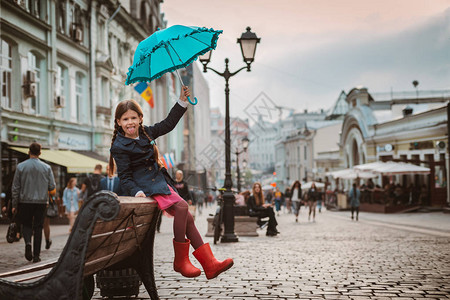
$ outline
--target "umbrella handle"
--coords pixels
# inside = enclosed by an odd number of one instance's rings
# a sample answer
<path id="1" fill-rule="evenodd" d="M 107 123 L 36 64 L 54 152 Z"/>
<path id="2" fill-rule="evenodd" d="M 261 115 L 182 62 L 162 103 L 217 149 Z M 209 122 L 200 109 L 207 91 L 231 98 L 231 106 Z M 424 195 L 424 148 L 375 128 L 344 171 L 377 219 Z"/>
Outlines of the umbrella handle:
<path id="1" fill-rule="evenodd" d="M 194 102 L 191 101 L 190 97 L 187 97 L 187 98 L 190 104 L 191 102 L 192 105 L 196 105 L 198 102 L 197 98 L 195 96 L 194 98 Z"/>

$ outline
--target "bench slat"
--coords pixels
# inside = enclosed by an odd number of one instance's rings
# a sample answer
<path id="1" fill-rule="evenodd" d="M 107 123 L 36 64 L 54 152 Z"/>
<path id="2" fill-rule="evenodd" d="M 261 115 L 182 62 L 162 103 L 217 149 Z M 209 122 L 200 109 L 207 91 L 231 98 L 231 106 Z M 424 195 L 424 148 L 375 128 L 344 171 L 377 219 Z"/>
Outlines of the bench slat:
<path id="1" fill-rule="evenodd" d="M 105 256 L 116 255 L 114 254 L 117 247 L 117 251 L 116 253 L 120 251 L 122 253 L 128 255 L 126 256 L 133 254 L 133 253 L 138 247 L 136 239 L 130 239 L 128 240 L 122 241 L 118 244 L 112 244 L 105 247 L 97 248 L 97 250 L 91 254 L 91 256 L 87 259 L 86 263 L 90 262 L 98 260 L 96 259 L 107 257 Z"/>
<path id="2" fill-rule="evenodd" d="M 111 257 L 113 253 L 99 257 L 94 260 L 87 261 L 85 264 L 84 271 L 84 276 L 92 275 L 93 274 L 116 263 L 121 261 L 130 255 L 130 251 L 127 249 L 119 249 L 109 263 L 105 266 L 105 265 Z"/>
<path id="3" fill-rule="evenodd" d="M 132 219 L 134 219 L 134 224 L 146 224 L 150 223 L 154 215 L 155 214 L 149 214 L 151 215 L 136 216 L 128 220 L 122 219 L 116 219 L 112 221 L 108 222 L 100 222 L 95 224 L 92 235 L 96 235 L 99 234 L 113 232 L 114 230 L 123 229 L 125 226 L 129 227 L 133 227 L 133 223 Z"/>
<path id="4" fill-rule="evenodd" d="M 150 224 L 148 223 L 146 224 L 141 224 L 137 226 L 136 231 L 132 230 L 128 230 L 122 235 L 123 230 L 117 231 L 113 234 L 111 233 L 99 234 L 95 236 L 92 236 L 89 242 L 88 250 L 87 255 L 98 247 L 102 244 L 102 246 L 106 246 L 112 244 L 119 243 L 120 239 L 127 240 L 131 238 L 135 239 L 136 233 L 140 242 L 145 235 L 149 229 Z"/>
<path id="5" fill-rule="evenodd" d="M 144 215 L 153 214 L 157 207 L 157 204 L 152 203 L 148 203 L 140 204 L 135 205 L 131 203 L 124 203 L 126 204 L 121 204 L 120 210 L 118 216 L 117 214 L 116 219 L 122 219 L 129 215 L 133 209 L 136 216 Z M 96 222 L 105 222 L 100 220 L 99 220 Z"/>
<path id="6" fill-rule="evenodd" d="M 32 273 L 41 270 L 45 269 L 48 272 L 50 268 L 52 268 L 57 263 L 57 259 L 53 259 L 53 260 L 38 264 L 35 264 L 15 270 L 7 272 L 0 274 L 0 278 L 7 278 L 24 274 Z"/>

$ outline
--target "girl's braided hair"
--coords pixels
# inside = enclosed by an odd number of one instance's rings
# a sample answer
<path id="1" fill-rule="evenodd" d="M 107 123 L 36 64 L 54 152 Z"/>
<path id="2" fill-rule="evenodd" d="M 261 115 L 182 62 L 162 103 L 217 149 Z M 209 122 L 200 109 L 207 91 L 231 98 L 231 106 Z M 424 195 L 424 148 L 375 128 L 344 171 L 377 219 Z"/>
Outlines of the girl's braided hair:
<path id="1" fill-rule="evenodd" d="M 137 101 L 131 99 L 129 100 L 124 100 L 120 102 L 116 108 L 114 120 L 114 128 L 112 140 L 111 144 L 111 148 L 117 136 L 118 132 L 124 133 L 122 129 L 116 121 L 121 118 L 123 114 L 129 110 L 133 110 L 137 113 L 139 117 L 143 117 L 143 112 L 140 106 Z M 159 151 L 156 145 L 147 133 L 144 128 L 141 122 L 140 123 L 139 130 L 147 137 L 150 143 L 153 147 L 154 153 L 154 159 L 158 164 L 161 169 L 163 165 L 159 158 Z M 110 155 L 109 164 L 109 172 L 111 176 L 114 171 L 114 159 Z"/>

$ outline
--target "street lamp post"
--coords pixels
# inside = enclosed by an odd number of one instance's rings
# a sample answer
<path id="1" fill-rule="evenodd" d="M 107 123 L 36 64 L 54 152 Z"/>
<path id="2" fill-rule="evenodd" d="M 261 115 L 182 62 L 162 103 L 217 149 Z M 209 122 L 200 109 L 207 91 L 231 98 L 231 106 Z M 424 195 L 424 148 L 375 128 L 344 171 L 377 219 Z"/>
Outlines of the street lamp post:
<path id="1" fill-rule="evenodd" d="M 203 65 L 203 72 L 207 72 L 208 69 L 225 78 L 225 97 L 226 101 L 225 122 L 225 165 L 226 169 L 225 174 L 225 180 L 224 185 L 225 191 L 223 195 L 224 204 L 223 208 L 224 216 L 224 234 L 222 235 L 221 242 L 238 242 L 238 239 L 234 232 L 234 214 L 233 210 L 235 198 L 231 190 L 232 186 L 230 152 L 230 127 L 229 104 L 229 79 L 244 69 L 251 71 L 250 66 L 254 59 L 257 44 L 260 40 L 255 33 L 251 32 L 251 28 L 247 26 L 246 30 L 237 41 L 240 45 L 244 61 L 248 65 L 231 73 L 228 67 L 229 59 L 225 58 L 225 68 L 224 72 L 219 72 L 207 66 L 211 58 L 211 50 L 198 58 Z"/>

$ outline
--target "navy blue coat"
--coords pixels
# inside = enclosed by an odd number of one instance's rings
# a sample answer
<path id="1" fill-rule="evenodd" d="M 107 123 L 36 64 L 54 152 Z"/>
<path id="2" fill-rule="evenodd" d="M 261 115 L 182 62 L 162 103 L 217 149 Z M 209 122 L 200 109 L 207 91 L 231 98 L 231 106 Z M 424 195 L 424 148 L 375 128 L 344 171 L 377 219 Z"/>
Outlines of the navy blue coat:
<path id="1" fill-rule="evenodd" d="M 164 167 L 160 169 L 157 163 L 154 159 L 154 154 L 153 147 L 148 139 L 143 132 L 139 132 L 139 139 L 126 138 L 121 132 L 119 132 L 110 150 L 111 154 L 115 160 L 117 167 L 118 174 L 122 187 L 122 192 L 126 195 L 135 196 L 137 192 L 143 191 L 147 197 L 156 194 L 163 194 L 167 195 L 171 194 L 167 184 L 169 184 L 176 190 L 173 186 L 173 181 Z M 144 126 L 145 132 L 154 140 L 163 135 L 173 130 L 187 109 L 176 103 L 166 118 L 162 121 L 151 126 Z"/>
<path id="2" fill-rule="evenodd" d="M 119 177 L 113 177 L 113 188 L 112 192 L 116 193 L 119 196 L 123 195 L 122 194 L 120 182 Z M 108 190 L 108 184 L 109 178 L 108 176 L 103 178 L 100 181 L 100 186 L 101 190 Z"/>

